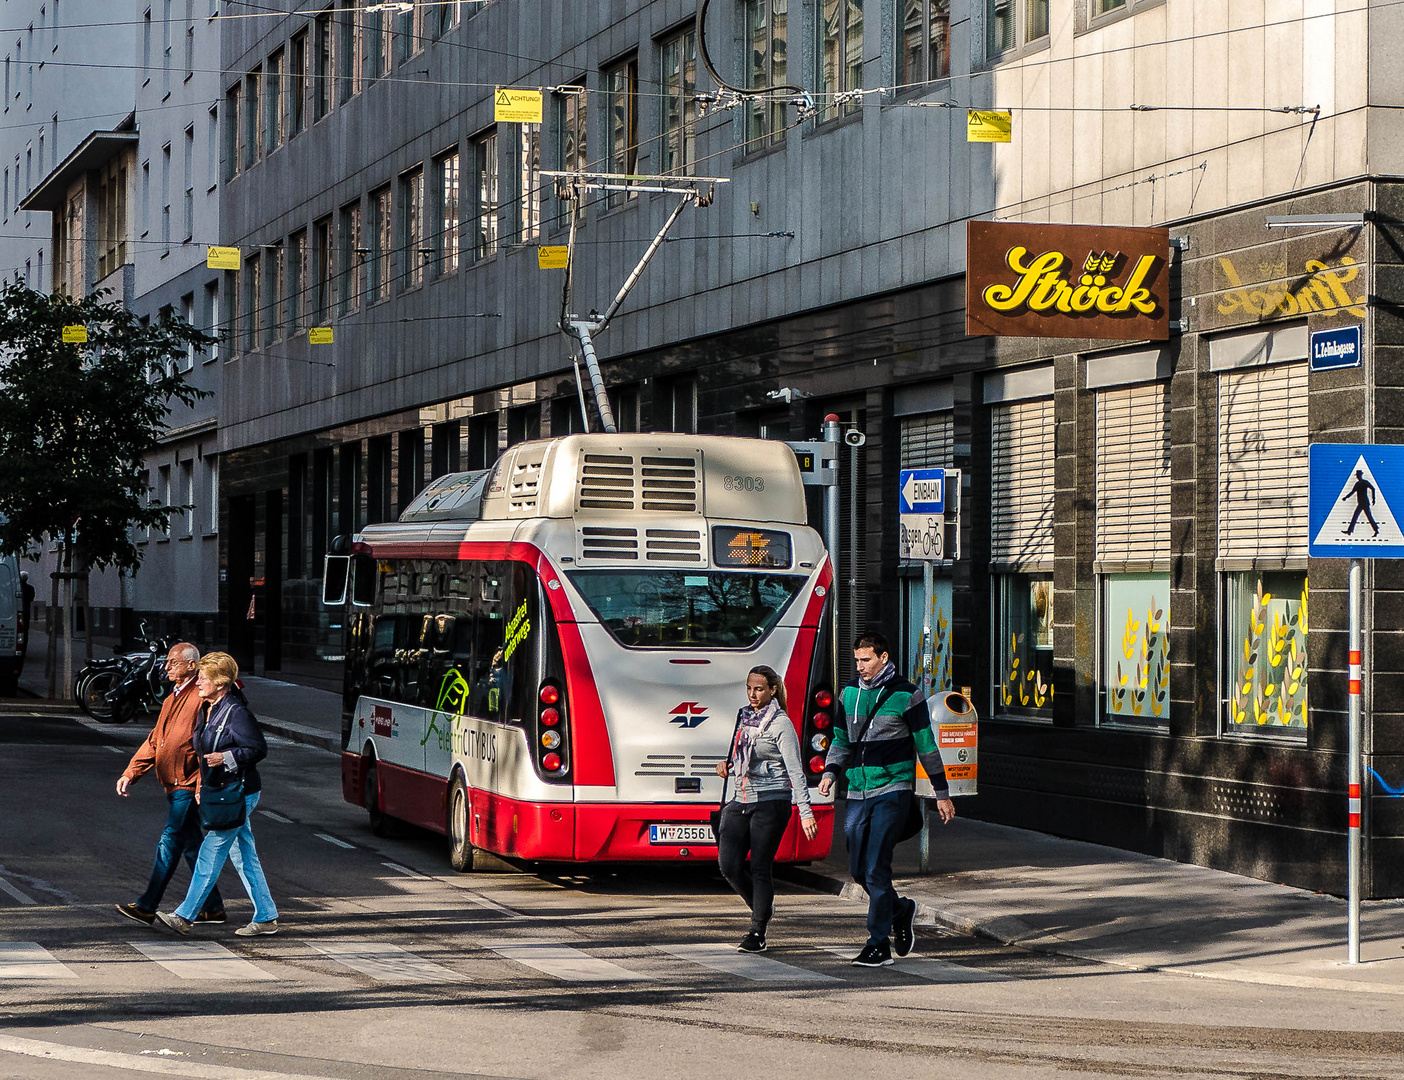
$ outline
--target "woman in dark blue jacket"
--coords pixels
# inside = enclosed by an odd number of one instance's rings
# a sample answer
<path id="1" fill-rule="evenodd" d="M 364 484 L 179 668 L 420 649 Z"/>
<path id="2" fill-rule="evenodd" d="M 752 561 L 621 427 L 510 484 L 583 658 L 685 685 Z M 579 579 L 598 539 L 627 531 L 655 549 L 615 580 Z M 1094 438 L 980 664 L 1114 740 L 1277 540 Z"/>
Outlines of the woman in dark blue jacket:
<path id="1" fill-rule="evenodd" d="M 179 934 L 189 934 L 193 919 L 216 882 L 226 860 L 231 858 L 255 909 L 250 923 L 234 932 L 243 937 L 278 933 L 278 915 L 256 850 L 252 828 L 252 815 L 261 794 L 261 780 L 255 764 L 267 755 L 267 746 L 259 725 L 233 687 L 239 673 L 236 661 L 228 653 L 214 652 L 200 658 L 195 688 L 203 700 L 194 731 L 195 748 L 200 758 L 200 788 L 222 786 L 242 776 L 246 820 L 234 829 L 208 831 L 203 841 L 186 898 L 173 914 L 157 913 L 160 920 Z"/>

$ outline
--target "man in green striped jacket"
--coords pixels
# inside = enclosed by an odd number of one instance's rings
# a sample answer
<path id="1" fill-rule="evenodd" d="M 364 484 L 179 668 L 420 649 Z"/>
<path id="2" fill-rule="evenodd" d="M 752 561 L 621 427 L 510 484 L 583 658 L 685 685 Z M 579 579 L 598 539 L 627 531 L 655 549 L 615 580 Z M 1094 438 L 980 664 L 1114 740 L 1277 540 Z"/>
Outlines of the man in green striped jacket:
<path id="1" fill-rule="evenodd" d="M 888 642 L 881 633 L 861 634 L 853 644 L 857 678 L 842 690 L 835 711 L 833 736 L 819 790 L 822 795 L 831 793 L 839 770 L 845 770 L 848 788 L 845 836 L 852 877 L 869 894 L 868 942 L 852 964 L 874 968 L 893 964 L 892 955 L 907 956 L 914 942 L 915 901 L 899 897 L 892 883 L 892 857 L 915 797 L 915 761 L 919 758 L 935 789 L 938 813 L 945 824 L 955 816 L 923 692 L 895 671 Z"/>

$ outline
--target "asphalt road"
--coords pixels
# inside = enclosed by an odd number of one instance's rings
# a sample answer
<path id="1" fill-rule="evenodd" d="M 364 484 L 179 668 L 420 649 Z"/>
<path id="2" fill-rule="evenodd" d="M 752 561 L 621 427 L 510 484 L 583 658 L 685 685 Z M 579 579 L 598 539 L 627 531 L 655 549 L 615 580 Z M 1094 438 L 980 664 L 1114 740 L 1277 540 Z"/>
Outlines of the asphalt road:
<path id="1" fill-rule="evenodd" d="M 143 887 L 165 810 L 160 787 L 149 777 L 120 800 L 112 787 L 143 728 L 106 728 L 56 716 L 0 715 L 0 1077 L 51 1078 L 199 1077 L 220 1080 L 315 1078 L 572 1077 L 961 1077 L 1396 1077 L 1404 1073 L 1404 1008 L 1396 996 L 1263 987 L 1121 970 L 1014 950 L 925 928 L 912 958 L 876 972 L 847 965 L 864 937 L 861 906 L 827 895 L 783 887 L 767 955 L 743 958 L 731 948 L 747 928 L 742 908 L 716 876 L 694 872 L 549 873 L 500 864 L 466 877 L 448 869 L 442 838 L 414 831 L 385 840 L 371 836 L 363 812 L 341 802 L 334 754 L 274 739 L 255 833 L 285 929 L 277 937 L 245 939 L 232 935 L 251 910 L 231 869 L 222 881 L 232 921 L 184 940 L 122 920 L 111 908 Z M 182 868 L 162 908 L 178 904 L 188 877 Z"/>

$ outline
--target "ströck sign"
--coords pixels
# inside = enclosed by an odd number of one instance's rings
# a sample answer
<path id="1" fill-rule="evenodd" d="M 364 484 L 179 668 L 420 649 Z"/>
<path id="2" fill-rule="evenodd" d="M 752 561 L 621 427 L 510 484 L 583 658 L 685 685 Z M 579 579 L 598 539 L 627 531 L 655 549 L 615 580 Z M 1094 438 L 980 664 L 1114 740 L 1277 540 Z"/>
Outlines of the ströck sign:
<path id="1" fill-rule="evenodd" d="M 967 223 L 966 331 L 969 335 L 1059 337 L 1122 340 L 1166 340 L 1169 336 L 1169 234 L 1167 228 L 1133 228 L 980 221 Z"/>

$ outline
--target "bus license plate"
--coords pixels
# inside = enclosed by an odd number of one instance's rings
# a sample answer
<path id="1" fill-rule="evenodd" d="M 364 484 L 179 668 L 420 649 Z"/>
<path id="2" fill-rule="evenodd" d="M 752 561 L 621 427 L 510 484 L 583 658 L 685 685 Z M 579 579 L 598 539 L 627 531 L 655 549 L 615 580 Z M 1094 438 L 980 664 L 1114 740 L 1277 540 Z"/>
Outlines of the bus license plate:
<path id="1" fill-rule="evenodd" d="M 649 839 L 651 844 L 715 844 L 716 840 L 709 824 L 672 825 L 668 824 L 650 824 L 649 829 Z"/>

